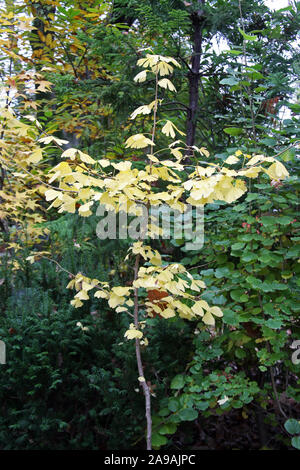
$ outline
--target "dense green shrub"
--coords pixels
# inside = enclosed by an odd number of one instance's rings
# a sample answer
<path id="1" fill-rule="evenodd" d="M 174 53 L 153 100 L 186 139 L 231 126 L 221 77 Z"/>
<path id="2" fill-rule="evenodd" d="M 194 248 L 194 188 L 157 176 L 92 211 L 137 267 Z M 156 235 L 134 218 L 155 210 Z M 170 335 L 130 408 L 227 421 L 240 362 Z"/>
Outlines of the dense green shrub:
<path id="1" fill-rule="evenodd" d="M 207 291 L 202 295 L 202 299 L 221 307 L 224 313 L 223 322 L 209 333 L 200 321 L 194 344 L 194 356 L 185 369 L 171 381 L 169 397 L 162 399 L 160 413 L 154 418 L 158 428 L 154 440 L 157 447 L 167 443 L 166 434 L 173 434 L 182 422 L 195 420 L 200 412 L 202 419 L 223 414 L 227 415 L 234 409 L 249 409 L 264 416 L 257 433 L 265 435 L 264 428 L 269 426 L 269 438 L 262 438 L 261 446 L 271 441 L 276 448 L 282 440 L 288 446 L 289 441 L 278 434 L 276 423 L 282 427 L 286 417 L 297 417 L 297 404 L 300 398 L 299 365 L 293 364 L 291 344 L 300 337 L 299 311 L 300 285 L 299 278 L 300 264 L 299 223 L 297 219 L 299 183 L 297 160 L 290 164 L 291 177 L 287 183 L 275 185 L 263 178 L 252 184 L 251 191 L 232 207 L 220 203 L 207 205 L 205 217 L 205 243 L 201 253 L 187 253 L 181 262 L 191 266 L 191 272 L 200 273 L 207 286 Z"/>
<path id="2" fill-rule="evenodd" d="M 71 293 L 66 288 L 69 275 L 47 259 L 42 259 L 32 265 L 18 255 L 18 260 L 25 269 L 15 271 L 3 260 L 0 277 L 3 281 L 1 292 L 0 336 L 6 344 L 7 354 L 7 365 L 1 365 L 0 384 L 0 449 L 128 449 L 137 441 L 137 448 L 143 441 L 144 419 L 144 400 L 138 385 L 133 343 L 124 340 L 124 333 L 128 327 L 129 320 L 123 316 L 115 316 L 105 302 L 98 299 L 86 303 L 78 310 L 70 306 Z M 50 243 L 53 249 L 59 247 L 58 261 L 67 269 L 78 268 L 90 275 L 101 274 L 105 278 L 113 271 L 114 282 L 118 283 L 118 275 L 124 275 L 118 263 L 118 258 L 111 256 L 110 242 L 100 245 L 86 223 L 71 222 L 65 216 L 51 225 Z M 152 319 L 149 326 L 150 347 L 145 351 L 145 369 L 150 380 L 154 383 L 153 392 L 158 398 L 163 396 L 169 377 L 181 370 L 182 358 L 188 357 L 191 334 L 191 328 L 182 321 L 174 322 L 171 329 L 162 322 L 158 325 L 159 320 Z M 74 238 L 80 247 L 74 247 Z M 86 247 L 88 237 L 93 237 Z"/>

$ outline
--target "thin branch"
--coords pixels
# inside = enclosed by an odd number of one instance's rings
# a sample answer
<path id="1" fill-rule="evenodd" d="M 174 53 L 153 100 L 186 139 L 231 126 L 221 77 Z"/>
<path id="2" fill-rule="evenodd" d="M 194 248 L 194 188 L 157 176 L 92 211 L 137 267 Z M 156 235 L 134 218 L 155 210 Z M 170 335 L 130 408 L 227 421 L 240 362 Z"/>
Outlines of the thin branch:
<path id="1" fill-rule="evenodd" d="M 147 436 L 146 440 L 147 444 L 147 450 L 152 450 L 152 430 L 151 407 L 151 397 L 150 390 L 144 377 L 144 373 L 141 355 L 140 342 L 139 338 L 136 338 L 136 356 L 139 376 L 143 381 L 140 382 L 143 389 L 144 394 L 145 398 L 145 413 L 147 424 Z M 138 288 L 134 288 L 134 323 L 137 330 L 139 327 L 139 321 L 138 316 L 139 312 L 138 295 Z M 136 257 L 134 271 L 134 280 L 138 279 L 138 274 L 140 259 L 140 253 Z"/>
<path id="2" fill-rule="evenodd" d="M 187 110 L 189 110 L 189 107 L 183 103 L 181 102 L 175 101 L 171 101 L 173 102 L 162 103 L 161 102 L 160 107 L 164 106 L 179 105 L 183 107 Z"/>

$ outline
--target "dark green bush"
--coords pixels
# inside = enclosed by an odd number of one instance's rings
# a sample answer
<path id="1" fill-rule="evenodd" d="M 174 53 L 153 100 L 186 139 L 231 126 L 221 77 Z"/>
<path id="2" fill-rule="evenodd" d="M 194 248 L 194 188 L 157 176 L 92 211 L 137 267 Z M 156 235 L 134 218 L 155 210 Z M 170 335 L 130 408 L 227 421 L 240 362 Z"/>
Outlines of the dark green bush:
<path id="1" fill-rule="evenodd" d="M 18 450 L 24 449 L 121 449 L 143 446 L 144 434 L 144 399 L 137 378 L 134 344 L 123 337 L 130 321 L 124 316 L 117 316 L 109 310 L 106 302 L 97 299 L 86 302 L 82 308 L 74 309 L 69 302 L 74 293 L 65 288 L 69 281 L 68 274 L 47 259 L 41 259 L 32 265 L 18 255 L 18 260 L 24 268 L 14 272 L 3 259 L 0 276 L 4 281 L 1 287 L 0 337 L 6 343 L 7 364 L 0 367 L 0 449 Z M 189 349 L 190 326 L 181 321 L 173 323 L 171 328 L 163 322 L 157 327 L 158 320 L 151 320 L 147 334 L 153 339 L 144 354 L 145 367 L 147 378 L 157 385 L 154 391 L 157 397 L 162 397 L 169 377 L 179 372 L 182 357 L 187 357 Z M 107 279 L 112 269 L 118 267 L 118 258 L 111 255 L 111 250 L 102 242 L 101 249 L 95 239 L 84 252 L 87 224 L 82 234 L 77 233 L 83 228 L 79 225 L 74 233 L 70 224 L 65 232 L 60 228 L 65 226 L 66 218 L 62 218 L 58 223 L 57 231 L 52 228 L 51 243 L 64 241 L 58 260 L 66 269 L 75 268 L 89 275 Z M 81 245 L 81 250 L 74 249 L 73 238 Z M 115 271 L 113 282 L 118 283 L 118 271 Z M 89 330 L 82 330 L 78 322 Z"/>

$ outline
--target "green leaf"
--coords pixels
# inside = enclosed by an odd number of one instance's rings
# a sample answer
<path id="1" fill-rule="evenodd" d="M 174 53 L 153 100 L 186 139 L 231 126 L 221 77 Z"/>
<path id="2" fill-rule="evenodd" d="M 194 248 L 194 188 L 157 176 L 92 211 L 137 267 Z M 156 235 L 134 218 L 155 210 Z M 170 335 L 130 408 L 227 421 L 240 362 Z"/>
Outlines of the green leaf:
<path id="1" fill-rule="evenodd" d="M 198 416 L 198 412 L 192 408 L 185 408 L 180 411 L 179 415 L 182 421 L 191 421 L 195 420 Z"/>
<path id="2" fill-rule="evenodd" d="M 237 313 L 229 309 L 223 309 L 223 322 L 229 325 L 234 326 L 238 326 L 239 324 L 238 317 Z"/>
<path id="3" fill-rule="evenodd" d="M 246 252 L 246 253 L 242 255 L 241 260 L 246 262 L 250 262 L 257 259 L 257 255 L 254 253 Z"/>
<path id="4" fill-rule="evenodd" d="M 172 412 L 174 413 L 178 410 L 179 406 L 178 400 L 175 398 L 171 398 L 169 401 L 168 405 L 168 409 Z"/>
<path id="5" fill-rule="evenodd" d="M 202 411 L 204 411 L 208 409 L 209 407 L 209 403 L 207 401 L 203 401 L 198 403 L 197 404 L 197 408 Z"/>
<path id="6" fill-rule="evenodd" d="M 282 156 L 281 157 L 282 161 L 287 162 L 295 159 L 295 153 L 294 149 L 288 149 L 280 155 Z"/>
<path id="7" fill-rule="evenodd" d="M 243 37 L 246 40 L 253 41 L 257 41 L 258 37 L 255 35 L 250 35 L 246 33 L 240 28 L 238 28 L 238 29 L 240 33 Z"/>
<path id="8" fill-rule="evenodd" d="M 237 80 L 233 77 L 228 77 L 230 78 L 225 78 L 220 81 L 220 85 L 221 84 L 232 86 L 235 85 L 239 83 L 238 80 Z"/>
<path id="9" fill-rule="evenodd" d="M 183 388 L 185 384 L 185 381 L 183 376 L 182 375 L 178 375 L 173 378 L 173 379 L 170 386 L 171 389 L 175 389 L 178 390 Z"/>
<path id="10" fill-rule="evenodd" d="M 215 271 L 215 277 L 219 279 L 220 278 L 227 277 L 225 276 L 230 276 L 231 271 L 230 271 L 228 267 L 224 266 L 226 267 L 218 268 Z"/>
<path id="11" fill-rule="evenodd" d="M 248 69 L 247 67 L 247 74 L 251 80 L 258 80 L 266 78 L 264 76 L 264 75 L 254 69 L 249 67 Z"/>
<path id="12" fill-rule="evenodd" d="M 239 51 L 237 50 L 232 49 L 230 50 L 225 51 L 225 53 L 230 54 L 236 56 L 241 55 L 242 53 L 242 51 Z"/>
<path id="13" fill-rule="evenodd" d="M 243 131 L 243 129 L 241 128 L 234 127 L 230 127 L 228 128 L 224 128 L 223 132 L 224 131 L 227 134 L 234 136 L 236 136 L 240 135 Z"/>
<path id="14" fill-rule="evenodd" d="M 299 450 L 300 450 L 300 436 L 295 436 L 297 437 L 293 437 L 291 442 L 293 447 L 294 447 Z"/>
<path id="15" fill-rule="evenodd" d="M 276 224 L 277 222 L 278 224 L 278 218 L 277 218 L 274 216 L 262 216 L 261 218 L 261 222 L 263 225 L 264 226 L 268 227 Z"/>
<path id="16" fill-rule="evenodd" d="M 278 290 L 284 290 L 288 289 L 288 288 L 287 284 L 285 284 L 275 281 L 264 281 L 259 288 L 263 291 L 266 292 L 272 292 Z"/>
<path id="17" fill-rule="evenodd" d="M 166 437 L 161 435 L 157 432 L 152 434 L 152 445 L 154 448 L 158 448 L 166 444 L 167 443 L 167 439 Z"/>
<path id="18" fill-rule="evenodd" d="M 264 324 L 268 327 L 272 329 L 278 329 L 282 327 L 282 321 L 279 319 L 270 319 Z"/>
<path id="19" fill-rule="evenodd" d="M 293 221 L 293 217 L 287 216 L 280 216 L 282 217 L 278 217 L 278 223 L 282 225 L 288 225 Z"/>
<path id="20" fill-rule="evenodd" d="M 277 142 L 276 139 L 271 138 L 267 137 L 269 138 L 264 138 L 260 140 L 261 143 L 265 145 L 270 147 L 274 147 L 275 146 Z"/>
<path id="21" fill-rule="evenodd" d="M 234 290 L 231 292 L 230 293 L 231 298 L 236 301 L 239 302 L 247 302 L 249 299 L 250 298 L 246 295 L 245 294 L 243 290 L 239 289 L 238 290 Z"/>
<path id="22" fill-rule="evenodd" d="M 246 243 L 239 242 L 234 244 L 233 244 L 231 248 L 233 249 L 231 250 L 240 250 L 244 248 L 245 244 Z"/>
<path id="23" fill-rule="evenodd" d="M 293 419 L 289 419 L 285 422 L 284 426 L 288 433 L 293 434 L 300 434 L 300 423 L 298 420 L 291 418 Z"/>
<path id="24" fill-rule="evenodd" d="M 242 359 L 246 357 L 246 353 L 245 350 L 244 350 L 240 348 L 239 348 L 235 350 L 235 355 L 238 359 Z"/>
<path id="25" fill-rule="evenodd" d="M 166 423 L 168 424 L 164 424 L 159 430 L 159 434 L 163 435 L 168 434 L 173 434 L 175 433 L 177 428 L 176 424 L 172 423 Z"/>
<path id="26" fill-rule="evenodd" d="M 263 86 L 259 86 L 254 89 L 254 91 L 257 93 L 261 93 L 259 92 L 263 91 L 267 90 L 267 87 Z"/>
<path id="27" fill-rule="evenodd" d="M 160 410 L 158 414 L 159 416 L 164 417 L 169 415 L 170 414 L 170 410 L 168 408 L 164 408 Z"/>
<path id="28" fill-rule="evenodd" d="M 253 289 L 259 289 L 259 291 L 262 287 L 262 283 L 263 284 L 261 280 L 252 276 L 248 276 L 247 275 L 246 280 L 250 285 Z"/>
<path id="29" fill-rule="evenodd" d="M 300 243 L 298 246 L 296 245 L 289 249 L 285 257 L 286 259 L 295 258 L 299 256 L 300 248 Z"/>
<path id="30" fill-rule="evenodd" d="M 258 193 L 249 193 L 246 198 L 246 201 L 249 202 L 255 200 L 261 199 L 262 197 L 262 195 Z"/>

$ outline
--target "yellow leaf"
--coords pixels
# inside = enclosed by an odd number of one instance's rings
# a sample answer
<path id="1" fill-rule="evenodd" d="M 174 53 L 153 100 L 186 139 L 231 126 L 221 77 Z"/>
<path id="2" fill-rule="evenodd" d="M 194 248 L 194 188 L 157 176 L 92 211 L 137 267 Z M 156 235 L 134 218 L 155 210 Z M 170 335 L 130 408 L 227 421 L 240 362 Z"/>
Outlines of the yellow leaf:
<path id="1" fill-rule="evenodd" d="M 174 162 L 170 160 L 163 160 L 165 161 L 161 161 L 161 164 L 166 166 L 169 167 L 176 169 L 180 171 L 184 170 L 184 166 L 178 163 L 179 162 Z"/>
<path id="2" fill-rule="evenodd" d="M 94 286 L 90 284 L 85 281 L 83 281 L 82 284 L 82 289 L 87 292 L 88 291 L 94 288 Z"/>
<path id="3" fill-rule="evenodd" d="M 263 155 L 256 155 L 250 159 L 247 163 L 246 165 L 254 165 L 259 162 L 263 161 L 268 162 L 273 162 L 276 160 L 272 157 L 266 157 Z"/>
<path id="4" fill-rule="evenodd" d="M 215 324 L 215 320 L 211 313 L 210 312 L 206 312 L 202 319 L 203 322 L 208 325 L 214 326 Z"/>
<path id="5" fill-rule="evenodd" d="M 59 175 L 66 175 L 71 173 L 73 171 L 67 162 L 60 162 L 59 164 L 54 167 L 51 171 L 52 172 L 56 171 Z M 53 180 L 53 177 L 52 178 Z M 50 180 L 49 181 L 50 183 Z"/>
<path id="6" fill-rule="evenodd" d="M 139 73 L 134 77 L 134 81 L 140 83 L 145 81 L 147 77 L 147 71 L 145 70 Z"/>
<path id="7" fill-rule="evenodd" d="M 256 178 L 262 169 L 261 165 L 256 167 L 248 168 L 249 169 L 239 171 L 239 175 L 242 175 L 251 178 Z"/>
<path id="8" fill-rule="evenodd" d="M 89 298 L 89 297 L 86 291 L 84 290 L 82 290 L 76 294 L 75 297 L 76 298 L 82 300 L 88 300 Z"/>
<path id="9" fill-rule="evenodd" d="M 99 290 L 93 295 L 97 298 L 108 298 L 109 294 L 106 292 Z"/>
<path id="10" fill-rule="evenodd" d="M 191 285 L 191 289 L 196 290 L 194 291 L 199 291 L 199 288 L 205 289 L 206 287 L 206 286 L 205 282 L 201 280 L 197 280 L 193 279 Z"/>
<path id="11" fill-rule="evenodd" d="M 174 149 L 170 148 L 170 151 L 175 158 L 180 159 L 183 157 L 182 151 L 181 153 L 180 150 L 182 148 L 176 148 Z"/>
<path id="12" fill-rule="evenodd" d="M 85 204 L 80 206 L 78 211 L 81 216 L 85 216 L 87 212 L 88 213 L 91 214 L 90 208 L 92 204 L 93 206 L 93 201 L 91 201 Z"/>
<path id="13" fill-rule="evenodd" d="M 57 191 L 53 189 L 50 189 L 45 192 L 45 196 L 47 201 L 50 201 L 56 198 L 61 195 L 60 191 Z"/>
<path id="14" fill-rule="evenodd" d="M 204 312 L 202 307 L 203 306 L 199 305 L 199 302 L 195 302 L 195 303 L 192 307 L 192 311 L 197 315 L 199 315 L 203 317 L 204 316 Z"/>
<path id="15" fill-rule="evenodd" d="M 160 56 L 147 54 L 145 58 L 139 59 L 136 64 L 142 67 L 147 68 L 148 66 L 153 67 L 158 61 L 159 57 Z"/>
<path id="16" fill-rule="evenodd" d="M 236 156 L 232 155 L 228 157 L 225 161 L 225 163 L 226 163 L 231 165 L 236 163 L 240 161 L 239 160 Z"/>
<path id="17" fill-rule="evenodd" d="M 144 105 L 136 109 L 130 116 L 130 117 L 131 120 L 135 119 L 136 116 L 140 114 L 146 115 L 151 113 L 151 109 L 148 106 Z"/>
<path id="18" fill-rule="evenodd" d="M 108 167 L 111 164 L 109 160 L 105 159 L 102 159 L 98 160 L 98 163 L 104 168 Z"/>
<path id="19" fill-rule="evenodd" d="M 143 333 L 140 331 L 133 328 L 132 328 L 128 330 L 127 330 L 124 335 L 127 339 L 133 339 L 137 338 L 139 339 L 143 337 Z"/>
<path id="20" fill-rule="evenodd" d="M 205 300 L 198 300 L 200 301 L 196 301 L 195 304 L 197 304 L 197 308 L 200 307 L 204 308 L 206 310 L 210 310 L 210 308 L 208 304 Z"/>
<path id="21" fill-rule="evenodd" d="M 71 213 L 75 213 L 76 209 L 76 200 L 70 197 L 67 197 L 67 198 L 59 211 L 60 212 L 65 211 Z"/>
<path id="22" fill-rule="evenodd" d="M 87 331 L 90 329 L 87 327 L 83 327 L 82 323 L 81 322 L 77 322 L 76 325 L 76 326 L 80 327 L 82 331 Z"/>
<path id="23" fill-rule="evenodd" d="M 157 254 L 149 259 L 150 264 L 157 266 L 161 266 L 162 262 L 160 254 L 157 251 Z"/>
<path id="24" fill-rule="evenodd" d="M 38 163 L 43 158 L 42 149 L 38 148 L 33 151 L 33 152 L 27 160 L 28 163 Z"/>
<path id="25" fill-rule="evenodd" d="M 78 153 L 79 151 L 79 157 L 82 162 L 90 164 L 94 164 L 97 162 L 93 159 L 87 154 L 79 150 Z"/>
<path id="26" fill-rule="evenodd" d="M 59 139 L 53 136 L 49 136 L 41 138 L 38 141 L 45 144 L 49 144 L 51 142 L 55 142 L 58 146 L 63 145 L 68 143 L 68 141 L 61 139 Z"/>
<path id="27" fill-rule="evenodd" d="M 130 147 L 131 148 L 144 148 L 148 146 L 148 145 L 152 146 L 156 145 L 148 138 L 147 138 L 142 134 L 138 134 L 130 137 L 126 140 L 125 145 L 126 148 Z"/>
<path id="28" fill-rule="evenodd" d="M 172 73 L 174 68 L 165 61 L 163 60 L 158 63 L 158 64 L 153 66 L 152 69 L 155 73 L 157 72 L 162 76 L 168 75 Z"/>
<path id="29" fill-rule="evenodd" d="M 132 163 L 128 161 L 124 162 L 122 162 L 115 164 L 117 163 L 112 163 L 112 166 L 116 169 L 121 172 L 124 171 L 129 171 L 131 169 Z"/>
<path id="30" fill-rule="evenodd" d="M 123 305 L 126 299 L 126 298 L 122 296 L 118 296 L 117 294 L 113 293 L 111 293 L 110 296 L 108 303 L 111 308 L 115 308 L 120 305 Z"/>
<path id="31" fill-rule="evenodd" d="M 119 313 L 126 312 L 124 311 L 128 312 L 128 309 L 126 307 L 122 307 L 120 306 L 116 308 L 116 312 Z"/>
<path id="32" fill-rule="evenodd" d="M 147 154 L 147 156 L 149 159 L 150 160 L 155 163 L 159 163 L 160 162 L 158 158 L 153 155 L 149 154 Z"/>
<path id="33" fill-rule="evenodd" d="M 176 315 L 174 310 L 171 308 L 169 307 L 161 311 L 160 315 L 164 318 L 171 318 L 175 316 Z"/>
<path id="34" fill-rule="evenodd" d="M 263 161 L 266 158 L 262 155 L 256 155 L 250 159 L 246 164 L 247 166 L 254 165 L 259 162 Z"/>
<path id="35" fill-rule="evenodd" d="M 72 301 L 70 302 L 72 306 L 74 306 L 76 308 L 80 307 L 84 304 L 83 303 L 81 300 L 77 299 L 72 299 L 74 300 L 70 300 Z"/>
<path id="36" fill-rule="evenodd" d="M 129 295 L 131 288 L 129 287 L 125 287 L 117 286 L 119 287 L 114 287 L 112 288 L 112 292 L 119 296 Z"/>
<path id="37" fill-rule="evenodd" d="M 78 199 L 84 200 L 83 201 L 88 199 L 94 195 L 94 191 L 89 188 L 84 188 L 80 190 L 78 194 Z"/>
<path id="38" fill-rule="evenodd" d="M 62 153 L 61 158 L 68 158 L 72 160 L 75 160 L 76 155 L 78 152 L 79 151 L 75 148 L 70 148 L 68 149 Z"/>
<path id="39" fill-rule="evenodd" d="M 46 80 L 42 80 L 40 81 L 36 81 L 37 86 L 38 84 L 37 91 L 46 92 L 50 90 L 51 88 L 51 82 L 45 81 Z M 62 142 L 66 142 L 59 139 L 54 139 L 57 140 L 57 143 Z"/>
<path id="40" fill-rule="evenodd" d="M 277 180 L 284 179 L 289 176 L 289 174 L 285 167 L 281 162 L 277 161 L 271 165 L 268 169 L 264 169 L 265 173 L 267 173 L 270 178 L 274 180 Z"/>
<path id="41" fill-rule="evenodd" d="M 223 312 L 222 311 L 219 307 L 215 306 L 210 308 L 210 312 L 214 315 L 218 317 L 222 317 L 223 316 Z"/>
<path id="42" fill-rule="evenodd" d="M 76 280 L 75 282 L 75 279 L 74 279 L 70 281 L 66 287 L 67 288 L 73 288 L 75 284 Z"/>
<path id="43" fill-rule="evenodd" d="M 165 78 L 158 81 L 158 85 L 163 88 L 168 89 L 171 91 L 175 91 L 176 93 L 176 89 L 172 82 L 169 79 Z"/>
<path id="44" fill-rule="evenodd" d="M 171 121 L 167 121 L 165 125 L 164 125 L 162 129 L 162 133 L 173 138 L 174 138 L 176 134 L 175 135 L 174 127 Z"/>

